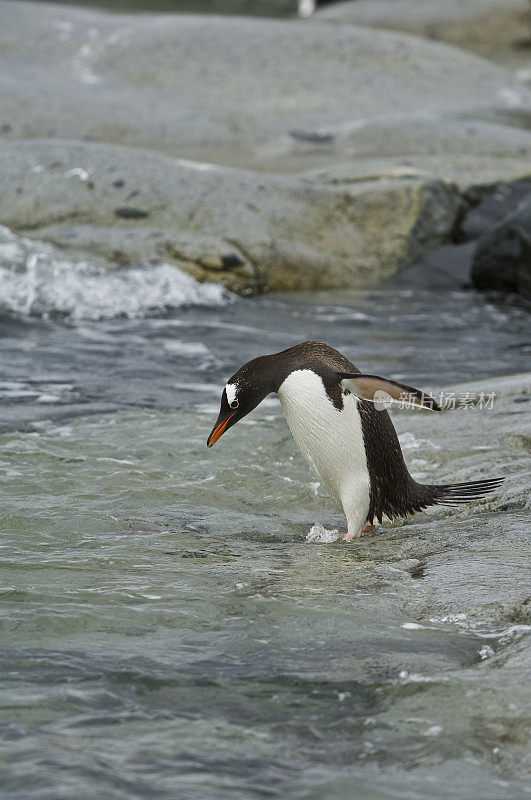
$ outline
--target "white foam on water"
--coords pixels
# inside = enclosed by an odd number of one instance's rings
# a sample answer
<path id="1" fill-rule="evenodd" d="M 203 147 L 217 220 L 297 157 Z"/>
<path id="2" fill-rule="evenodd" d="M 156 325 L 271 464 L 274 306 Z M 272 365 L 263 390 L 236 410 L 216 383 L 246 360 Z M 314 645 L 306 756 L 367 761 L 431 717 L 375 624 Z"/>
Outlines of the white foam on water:
<path id="1" fill-rule="evenodd" d="M 435 683 L 448 682 L 449 678 L 445 676 L 434 676 L 436 677 L 422 675 L 414 673 L 410 673 L 406 670 L 402 670 L 399 674 L 399 679 L 406 683 Z M 422 721 L 421 719 L 416 721 Z"/>
<path id="2" fill-rule="evenodd" d="M 61 398 L 57 395 L 49 394 L 43 394 L 38 396 L 37 401 L 39 403 L 55 403 L 59 402 Z"/>
<path id="3" fill-rule="evenodd" d="M 10 402 L 30 399 L 35 400 L 40 403 L 69 401 L 78 397 L 79 393 L 75 391 L 73 384 L 61 383 L 57 383 L 53 381 L 40 380 L 29 383 L 19 381 L 11 382 L 0 382 L 0 401 L 6 401 Z"/>
<path id="4" fill-rule="evenodd" d="M 437 450 L 441 449 L 440 446 L 425 438 L 419 438 L 412 432 L 408 431 L 401 433 L 399 437 L 401 446 L 403 450 Z"/>
<path id="5" fill-rule="evenodd" d="M 492 639 L 497 639 L 501 644 L 505 644 L 515 638 L 518 638 L 522 635 L 531 633 L 531 625 L 523 624 L 517 624 L 511 626 L 506 629 L 495 631 L 474 631 L 479 638 Z"/>
<path id="6" fill-rule="evenodd" d="M 458 623 L 463 622 L 467 620 L 466 614 L 462 613 L 458 613 L 456 614 L 451 614 L 440 617 L 433 617 L 429 619 L 430 622 L 435 623 L 443 623 L 441 624 L 450 623 Z"/>
<path id="7" fill-rule="evenodd" d="M 438 725 L 434 725 L 429 728 L 425 731 L 424 732 L 424 736 L 432 737 L 436 737 L 440 735 L 443 731 L 443 730 L 442 726 Z"/>
<path id="8" fill-rule="evenodd" d="M 166 352 L 175 354 L 186 357 L 193 357 L 210 354 L 208 349 L 202 342 L 186 342 L 179 340 L 165 340 L 161 342 L 163 347 Z"/>
<path id="9" fill-rule="evenodd" d="M 323 525 L 319 523 L 315 523 L 306 536 L 306 541 L 312 543 L 331 543 L 336 541 L 341 537 L 337 529 L 331 530 L 325 529 Z"/>
<path id="10" fill-rule="evenodd" d="M 493 648 L 488 645 L 484 645 L 478 650 L 478 654 L 481 660 L 485 660 L 495 654 Z"/>
<path id="11" fill-rule="evenodd" d="M 107 269 L 104 265 L 85 260 L 65 257 L 63 252 L 49 244 L 30 240 L 14 234 L 7 228 L 0 226 L 0 310 L 23 315 L 63 315 L 73 319 L 102 319 L 122 316 L 141 317 L 163 313 L 168 309 L 190 306 L 223 306 L 233 301 L 236 297 L 218 284 L 199 284 L 195 279 L 168 263 L 140 265 L 128 268 Z"/>

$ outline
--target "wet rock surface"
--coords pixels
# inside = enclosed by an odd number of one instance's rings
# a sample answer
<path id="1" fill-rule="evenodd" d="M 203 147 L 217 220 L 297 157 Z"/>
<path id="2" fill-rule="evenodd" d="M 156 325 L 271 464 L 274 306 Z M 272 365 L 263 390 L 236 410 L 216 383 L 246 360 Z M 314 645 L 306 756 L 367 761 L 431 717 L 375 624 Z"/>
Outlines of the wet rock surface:
<path id="1" fill-rule="evenodd" d="M 17 789 L 36 797 L 35 781 L 48 783 L 59 765 L 68 766 L 69 786 L 117 787 L 122 795 L 136 797 L 139 779 L 145 795 L 226 798 L 232 790 L 259 797 L 267 783 L 270 796 L 327 797 L 424 798 L 427 783 L 436 786 L 435 797 L 484 798 L 510 800 L 524 796 L 527 777 L 529 613 L 525 520 L 529 512 L 527 472 L 530 425 L 529 374 L 445 387 L 457 397 L 495 393 L 493 407 L 465 406 L 432 417 L 421 411 L 393 414 L 408 463 L 417 479 L 443 481 L 507 475 L 501 490 L 487 500 L 456 510 L 437 508 L 349 543 L 320 544 L 303 541 L 312 522 L 340 528 L 343 522 L 321 488 L 315 489 L 277 408 L 257 410 L 252 425 L 237 426 L 214 456 L 205 454 L 204 434 L 215 408 L 184 408 L 172 413 L 141 409 L 60 424 L 40 424 L 27 431 L 0 435 L 0 459 L 10 468 L 4 483 L 4 510 L 13 514 L 25 496 L 24 529 L 10 533 L 9 587 L 2 596 L 11 611 L 3 620 L 3 667 L 11 698 L 3 720 L 14 742 L 25 745 L 16 757 L 33 768 L 17 774 Z M 135 790 L 128 776 L 134 759 Z M 179 429 L 179 448 L 171 446 Z"/>

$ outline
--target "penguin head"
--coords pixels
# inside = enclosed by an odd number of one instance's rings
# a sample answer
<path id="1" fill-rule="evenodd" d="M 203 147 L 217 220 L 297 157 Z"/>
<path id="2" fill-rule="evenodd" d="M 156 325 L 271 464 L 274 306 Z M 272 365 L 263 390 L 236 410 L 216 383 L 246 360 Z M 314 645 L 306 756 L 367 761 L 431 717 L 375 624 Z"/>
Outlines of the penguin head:
<path id="1" fill-rule="evenodd" d="M 266 357 L 259 357 L 242 366 L 229 380 L 223 390 L 219 415 L 207 441 L 207 446 L 212 447 L 223 434 L 227 430 L 251 412 L 270 392 L 275 391 L 269 372 L 266 368 Z"/>

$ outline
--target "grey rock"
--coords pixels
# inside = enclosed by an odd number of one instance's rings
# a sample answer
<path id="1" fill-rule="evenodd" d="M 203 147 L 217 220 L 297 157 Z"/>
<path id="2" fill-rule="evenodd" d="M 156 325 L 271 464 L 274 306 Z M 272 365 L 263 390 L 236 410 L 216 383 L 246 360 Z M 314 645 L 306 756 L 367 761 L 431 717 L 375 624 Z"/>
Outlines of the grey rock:
<path id="1" fill-rule="evenodd" d="M 477 289 L 516 292 L 531 298 L 531 193 L 519 205 L 515 212 L 509 215 L 479 240 L 472 263 L 472 280 Z"/>
<path id="2" fill-rule="evenodd" d="M 366 157 L 314 168 L 298 174 L 334 186 L 352 186 L 358 183 L 378 182 L 384 179 L 388 181 L 437 179 L 455 185 L 466 197 L 466 204 L 472 208 L 465 221 L 460 224 L 459 235 L 464 240 L 475 238 L 479 234 L 467 230 L 478 213 L 481 219 L 473 226 L 483 231 L 494 213 L 498 213 L 496 219 L 503 217 L 514 203 L 514 199 L 526 193 L 524 187 L 531 174 L 531 165 L 528 159 L 516 156 L 504 157 L 493 152 L 490 156 L 451 152 L 451 146 L 446 152 L 442 141 L 441 152 L 409 154 L 394 156 L 385 153 L 385 147 L 380 157 Z M 497 205 L 497 212 L 489 211 L 486 206 Z M 531 145 L 531 134 L 522 133 Z M 410 148 L 416 147 L 414 138 Z"/>
<path id="3" fill-rule="evenodd" d="M 330 167 L 312 170 L 303 174 L 330 185 L 349 187 L 359 182 L 380 181 L 384 176 L 388 179 L 425 179 L 429 175 L 435 175 L 447 184 L 451 183 L 458 188 L 462 198 L 462 210 L 449 242 L 423 254 L 420 260 L 405 266 L 391 277 L 391 284 L 396 287 L 413 288 L 420 286 L 437 291 L 472 287 L 471 271 L 478 238 L 487 233 L 511 212 L 530 191 L 531 182 L 523 176 L 523 169 L 529 175 L 529 167 L 517 159 L 502 159 L 470 158 L 451 155 L 444 157 L 434 156 L 375 159 L 334 165 Z M 486 238 L 488 252 L 493 248 L 502 259 L 504 246 L 510 259 L 526 261 L 527 253 L 526 240 L 521 228 L 514 241 L 499 242 Z M 501 269 L 496 267 L 498 289 L 502 288 Z M 523 286 L 525 285 L 524 270 L 517 269 Z M 485 255 L 480 248 L 477 256 L 485 263 Z M 491 289 L 495 284 L 485 278 Z M 504 176 L 514 182 L 505 183 Z M 515 279 L 508 282 L 515 287 Z"/>
<path id="4" fill-rule="evenodd" d="M 471 287 L 470 273 L 472 258 L 475 248 L 475 243 L 468 242 L 463 244 L 451 244 L 443 245 L 425 254 L 420 261 L 410 265 L 399 271 L 390 279 L 390 285 L 397 288 L 415 290 L 422 286 L 422 290 L 435 291 L 449 291 Z"/>
<path id="5" fill-rule="evenodd" d="M 0 83 L 3 135 L 13 139 L 38 137 L 87 139 L 144 147 L 175 156 L 247 168 L 289 172 L 349 157 L 350 148 L 375 148 L 387 141 L 394 154 L 426 152 L 440 127 L 450 144 L 454 135 L 460 152 L 474 153 L 474 136 L 456 135 L 446 125 L 466 117 L 487 116 L 494 121 L 501 112 L 527 109 L 530 95 L 509 73 L 483 60 L 447 46 L 397 33 L 324 22 L 188 16 L 119 15 L 43 3 L 22 3 L 3 0 L 0 39 Z M 508 128 L 483 135 L 487 141 L 492 133 L 497 154 L 519 155 L 516 149 L 530 144 Z M 412 131 L 418 125 L 415 143 L 409 143 Z"/>
<path id="6" fill-rule="evenodd" d="M 180 161 L 145 151 L 135 150 L 133 159 L 128 148 L 91 143 L 38 140 L 23 142 L 4 141 L 0 149 L 0 221 L 12 229 L 65 245 L 74 232 L 75 245 L 108 256 L 116 249 L 118 263 L 136 258 L 161 257 L 161 250 L 193 272 L 198 266 L 197 277 L 204 279 L 230 278 L 239 290 L 318 288 L 349 286 L 373 286 L 396 271 L 398 267 L 449 238 L 459 210 L 459 194 L 451 184 L 419 178 L 359 182 L 347 187 L 328 185 L 309 178 L 283 177 Z M 116 216 L 125 192 L 134 193 L 135 208 L 142 209 L 143 215 Z M 240 268 L 242 282 L 236 279 Z"/>
<path id="7" fill-rule="evenodd" d="M 460 223 L 457 235 L 459 241 L 470 241 L 475 240 L 488 233 L 506 217 L 515 212 L 517 207 L 531 192 L 531 180 L 517 180 L 513 182 L 501 184 L 488 191 L 482 190 L 472 190 L 470 200 L 472 206 Z"/>
<path id="8" fill-rule="evenodd" d="M 318 18 L 343 23 L 372 26 L 411 33 L 431 39 L 443 41 L 473 50 L 489 58 L 512 56 L 515 49 L 529 46 L 526 35 L 529 28 L 531 13 L 527 0 L 428 0 L 350 0 L 323 7 L 318 13 Z"/>
<path id="9" fill-rule="evenodd" d="M 458 120 L 437 119 L 431 120 L 401 120 L 368 122 L 351 130 L 326 129 L 335 136 L 335 145 L 318 159 L 314 149 L 313 156 L 314 163 L 312 173 L 319 175 L 329 173 L 341 180 L 349 175 L 355 175 L 357 179 L 414 174 L 450 180 L 461 186 L 493 183 L 529 175 L 531 170 L 531 131 L 463 118 Z M 290 163 L 297 163 L 302 170 L 311 161 L 312 153 L 302 147 L 290 154 Z M 341 171 L 348 173 L 342 177 Z"/>

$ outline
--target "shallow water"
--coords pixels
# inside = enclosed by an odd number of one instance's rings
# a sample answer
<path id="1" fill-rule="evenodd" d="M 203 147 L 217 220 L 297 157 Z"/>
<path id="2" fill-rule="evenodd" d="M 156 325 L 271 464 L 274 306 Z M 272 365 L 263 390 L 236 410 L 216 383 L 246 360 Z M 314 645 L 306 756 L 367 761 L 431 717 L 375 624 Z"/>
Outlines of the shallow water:
<path id="1" fill-rule="evenodd" d="M 435 312 L 432 295 L 406 291 L 357 294 L 335 298 L 329 295 L 321 300 L 256 298 L 213 308 L 183 308 L 164 317 L 67 322 L 0 315 L 3 375 L 0 385 L 0 427 L 19 426 L 31 420 L 64 418 L 68 414 L 84 414 L 133 406 L 177 408 L 201 401 L 217 401 L 220 388 L 241 364 L 261 353 L 274 352 L 309 338 L 323 339 L 348 354 L 360 369 L 398 379 L 429 390 L 470 378 L 526 371 L 530 358 L 529 315 L 519 307 L 500 306 L 465 291 L 439 295 Z"/>
<path id="2" fill-rule="evenodd" d="M 466 511 L 433 510 L 354 544 L 310 545 L 303 540 L 314 522 L 341 529 L 343 521 L 297 453 L 275 399 L 269 399 L 209 452 L 204 445 L 217 411 L 220 386 L 245 359 L 310 337 L 325 339 L 350 355 L 358 366 L 431 389 L 464 379 L 522 372 L 529 361 L 528 318 L 520 307 L 461 292 L 432 295 L 407 291 L 234 300 L 218 297 L 214 306 L 188 305 L 208 297 L 184 298 L 186 306 L 155 317 L 91 319 L 75 311 L 88 306 L 78 284 L 70 317 L 51 301 L 39 318 L 5 306 L 0 325 L 2 356 L 0 470 L 3 480 L 2 529 L 3 571 L 0 611 L 2 674 L 1 750 L 3 797 L 31 800 L 173 798 L 362 798 L 366 800 L 445 798 L 521 798 L 527 796 L 524 646 L 529 629 L 518 614 L 527 530 L 524 512 L 526 451 L 519 421 L 527 396 L 501 400 L 489 416 L 457 411 L 436 425 L 429 416 L 395 415 L 407 458 L 417 478 L 460 479 L 503 471 L 511 478 L 501 497 Z M 485 473 L 479 447 L 490 453 Z"/>

